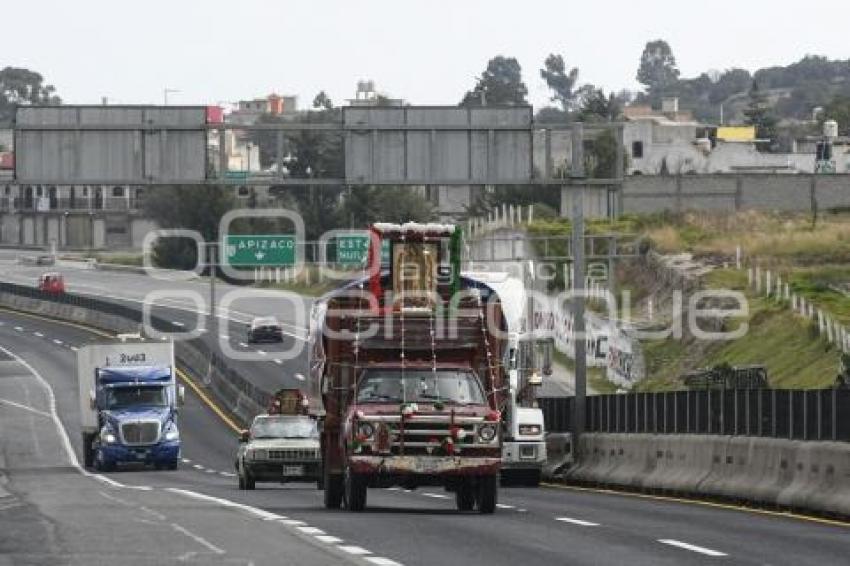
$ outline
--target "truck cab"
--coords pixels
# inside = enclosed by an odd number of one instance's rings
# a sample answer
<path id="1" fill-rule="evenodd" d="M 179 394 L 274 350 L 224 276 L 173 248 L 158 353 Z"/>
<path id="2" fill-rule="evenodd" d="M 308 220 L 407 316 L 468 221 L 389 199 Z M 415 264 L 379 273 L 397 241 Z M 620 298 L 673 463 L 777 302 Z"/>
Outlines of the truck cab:
<path id="1" fill-rule="evenodd" d="M 169 343 L 119 343 L 91 345 L 80 349 L 77 354 L 78 376 L 80 387 L 84 461 L 87 466 L 93 466 L 100 471 L 110 471 L 121 465 L 135 464 L 152 465 L 158 469 L 177 469 L 181 445 L 177 421 L 178 405 L 182 403 L 183 391 L 175 382 L 173 359 L 173 345 Z"/>

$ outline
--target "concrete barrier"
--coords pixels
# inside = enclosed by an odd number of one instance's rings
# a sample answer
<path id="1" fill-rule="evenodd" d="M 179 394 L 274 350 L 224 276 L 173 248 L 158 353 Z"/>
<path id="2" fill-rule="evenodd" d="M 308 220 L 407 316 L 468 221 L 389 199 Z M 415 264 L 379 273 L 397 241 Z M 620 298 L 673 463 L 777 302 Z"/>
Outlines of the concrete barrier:
<path id="1" fill-rule="evenodd" d="M 742 503 L 819 513 L 850 518 L 850 443 L 822 442 L 739 436 L 622 434 L 588 433 L 581 438 L 582 461 L 559 475 L 549 477 L 573 483 L 608 486 L 679 495 L 714 498 Z M 566 457 L 562 454 L 556 454 L 560 460 Z M 548 435 L 557 438 L 565 435 Z"/>

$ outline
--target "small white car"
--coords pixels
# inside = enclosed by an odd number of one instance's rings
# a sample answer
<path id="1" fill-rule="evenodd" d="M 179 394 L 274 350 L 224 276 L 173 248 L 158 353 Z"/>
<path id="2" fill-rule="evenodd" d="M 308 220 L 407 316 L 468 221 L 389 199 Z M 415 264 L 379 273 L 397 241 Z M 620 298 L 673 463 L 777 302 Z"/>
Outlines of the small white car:
<path id="1" fill-rule="evenodd" d="M 255 418 L 249 431 L 243 431 L 235 462 L 239 489 L 254 490 L 256 482 L 317 482 L 318 486 L 322 477 L 322 468 L 318 424 L 316 419 L 309 416 L 299 415 L 260 415 Z"/>

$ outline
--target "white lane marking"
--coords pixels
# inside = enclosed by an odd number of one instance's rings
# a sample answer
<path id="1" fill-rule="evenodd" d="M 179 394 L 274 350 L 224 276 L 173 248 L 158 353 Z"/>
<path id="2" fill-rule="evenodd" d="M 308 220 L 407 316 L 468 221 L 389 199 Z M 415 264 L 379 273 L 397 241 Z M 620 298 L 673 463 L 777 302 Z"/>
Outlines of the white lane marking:
<path id="1" fill-rule="evenodd" d="M 53 339 L 52 342 L 58 345 L 62 345 L 63 343 L 63 341 L 57 339 Z"/>
<path id="2" fill-rule="evenodd" d="M 191 460 L 186 458 L 181 458 L 181 461 L 184 463 L 191 463 Z"/>
<path id="3" fill-rule="evenodd" d="M 320 541 L 329 544 L 338 544 L 344 541 L 339 538 L 334 536 L 328 535 L 316 535 L 315 538 Z"/>
<path id="4" fill-rule="evenodd" d="M 282 523 L 289 526 L 307 526 L 307 524 L 303 521 L 291 519 L 285 519 L 280 521 Z"/>
<path id="5" fill-rule="evenodd" d="M 727 554 L 722 552 L 695 545 L 672 539 L 658 539 L 658 542 L 702 554 L 714 557 L 718 557 L 727 556 Z"/>
<path id="6" fill-rule="evenodd" d="M 498 504 L 497 502 L 496 506 L 497 508 L 504 509 L 514 509 L 515 507 L 516 506 L 505 504 Z"/>
<path id="7" fill-rule="evenodd" d="M 300 526 L 296 528 L 302 532 L 306 534 L 315 535 L 326 535 L 325 531 L 322 530 L 316 527 L 308 526 Z"/>
<path id="8" fill-rule="evenodd" d="M 44 336 L 44 334 L 40 332 L 33 332 L 34 336 L 41 338 L 45 337 Z"/>
<path id="9" fill-rule="evenodd" d="M 193 464 L 193 466 L 195 469 L 202 470 L 204 469 L 204 466 L 197 464 Z"/>
<path id="10" fill-rule="evenodd" d="M 266 356 L 267 354 L 267 352 L 257 349 L 259 350 L 256 350 L 257 353 L 263 356 Z"/>
<path id="11" fill-rule="evenodd" d="M 148 508 L 144 506 L 140 506 L 139 509 L 144 512 L 150 515 L 159 520 L 164 521 L 168 518 L 164 515 Z"/>
<path id="12" fill-rule="evenodd" d="M 181 322 L 177 321 L 172 321 L 172 323 L 174 326 L 183 327 L 185 326 L 185 324 Z"/>
<path id="13" fill-rule="evenodd" d="M 581 526 L 599 526 L 599 524 L 593 522 L 577 519 L 565 517 L 556 517 L 556 521 L 564 522 Z"/>
<path id="14" fill-rule="evenodd" d="M 236 477 L 236 475 L 235 473 L 227 472 L 221 471 L 223 472 L 219 472 L 219 474 L 225 477 Z"/>
<path id="15" fill-rule="evenodd" d="M 215 470 L 211 469 L 206 469 L 205 472 L 207 473 L 211 473 L 209 474 L 215 473 Z"/>
<path id="16" fill-rule="evenodd" d="M 31 364 L 10 350 L 0 344 L 0 350 L 16 361 L 35 377 L 46 393 L 48 400 L 49 414 L 56 428 L 70 465 L 79 471 L 82 475 L 93 478 L 109 485 L 116 487 L 148 491 L 153 489 L 149 486 L 126 485 L 100 474 L 93 474 L 84 469 L 80 464 L 75 453 L 68 434 L 58 415 L 55 393 L 47 381 Z"/>
<path id="17" fill-rule="evenodd" d="M 225 334 L 222 334 L 218 337 L 222 340 L 226 340 L 225 341 L 229 339 L 229 336 Z"/>
<path id="18" fill-rule="evenodd" d="M 376 557 L 365 557 L 365 561 L 366 560 L 370 562 L 379 566 L 402 566 L 400 563 L 387 558 L 381 557 Z"/>
<path id="19" fill-rule="evenodd" d="M 23 328 L 19 326 L 15 326 L 14 329 L 15 330 L 21 332 L 23 331 Z"/>
<path id="20" fill-rule="evenodd" d="M 164 488 L 168 491 L 186 496 L 190 498 L 211 503 L 215 503 L 223 507 L 239 509 L 262 519 L 274 520 L 275 519 L 282 519 L 281 515 L 269 512 L 259 508 L 225 499 L 207 495 L 194 491 L 177 488 Z"/>
<path id="21" fill-rule="evenodd" d="M 75 352 L 79 350 L 79 348 L 75 346 L 69 346 L 69 347 L 72 351 L 76 351 Z"/>
<path id="22" fill-rule="evenodd" d="M 358 546 L 339 546 L 338 548 L 349 554 L 362 556 L 363 555 L 372 554 L 370 551 Z"/>
<path id="23" fill-rule="evenodd" d="M 282 360 L 278 359 L 274 359 L 273 362 L 279 365 L 282 365 Z"/>
<path id="24" fill-rule="evenodd" d="M 448 499 L 448 496 L 443 494 L 429 493 L 424 493 L 421 495 L 432 498 L 444 499 Z"/>
<path id="25" fill-rule="evenodd" d="M 239 342 L 239 346 L 245 349 L 247 349 L 249 347 L 248 344 L 247 344 L 243 342 Z"/>
<path id="26" fill-rule="evenodd" d="M 49 413 L 36 409 L 27 405 L 21 404 L 10 400 L 4 399 L 0 399 L 0 404 L 3 404 L 15 407 L 24 410 L 49 418 L 52 416 Z"/>
<path id="27" fill-rule="evenodd" d="M 192 539 L 209 550 L 218 555 L 226 554 L 224 550 L 214 545 L 202 537 L 193 533 L 187 529 L 175 523 L 171 523 L 172 528 L 177 531 Z"/>

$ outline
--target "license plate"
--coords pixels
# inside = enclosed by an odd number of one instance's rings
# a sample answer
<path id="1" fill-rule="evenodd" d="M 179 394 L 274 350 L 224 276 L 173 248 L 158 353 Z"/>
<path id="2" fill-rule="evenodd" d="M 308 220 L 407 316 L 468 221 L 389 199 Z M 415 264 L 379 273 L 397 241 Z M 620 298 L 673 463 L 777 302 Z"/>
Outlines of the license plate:
<path id="1" fill-rule="evenodd" d="M 283 476 L 304 476 L 304 470 L 303 466 L 283 466 Z"/>

